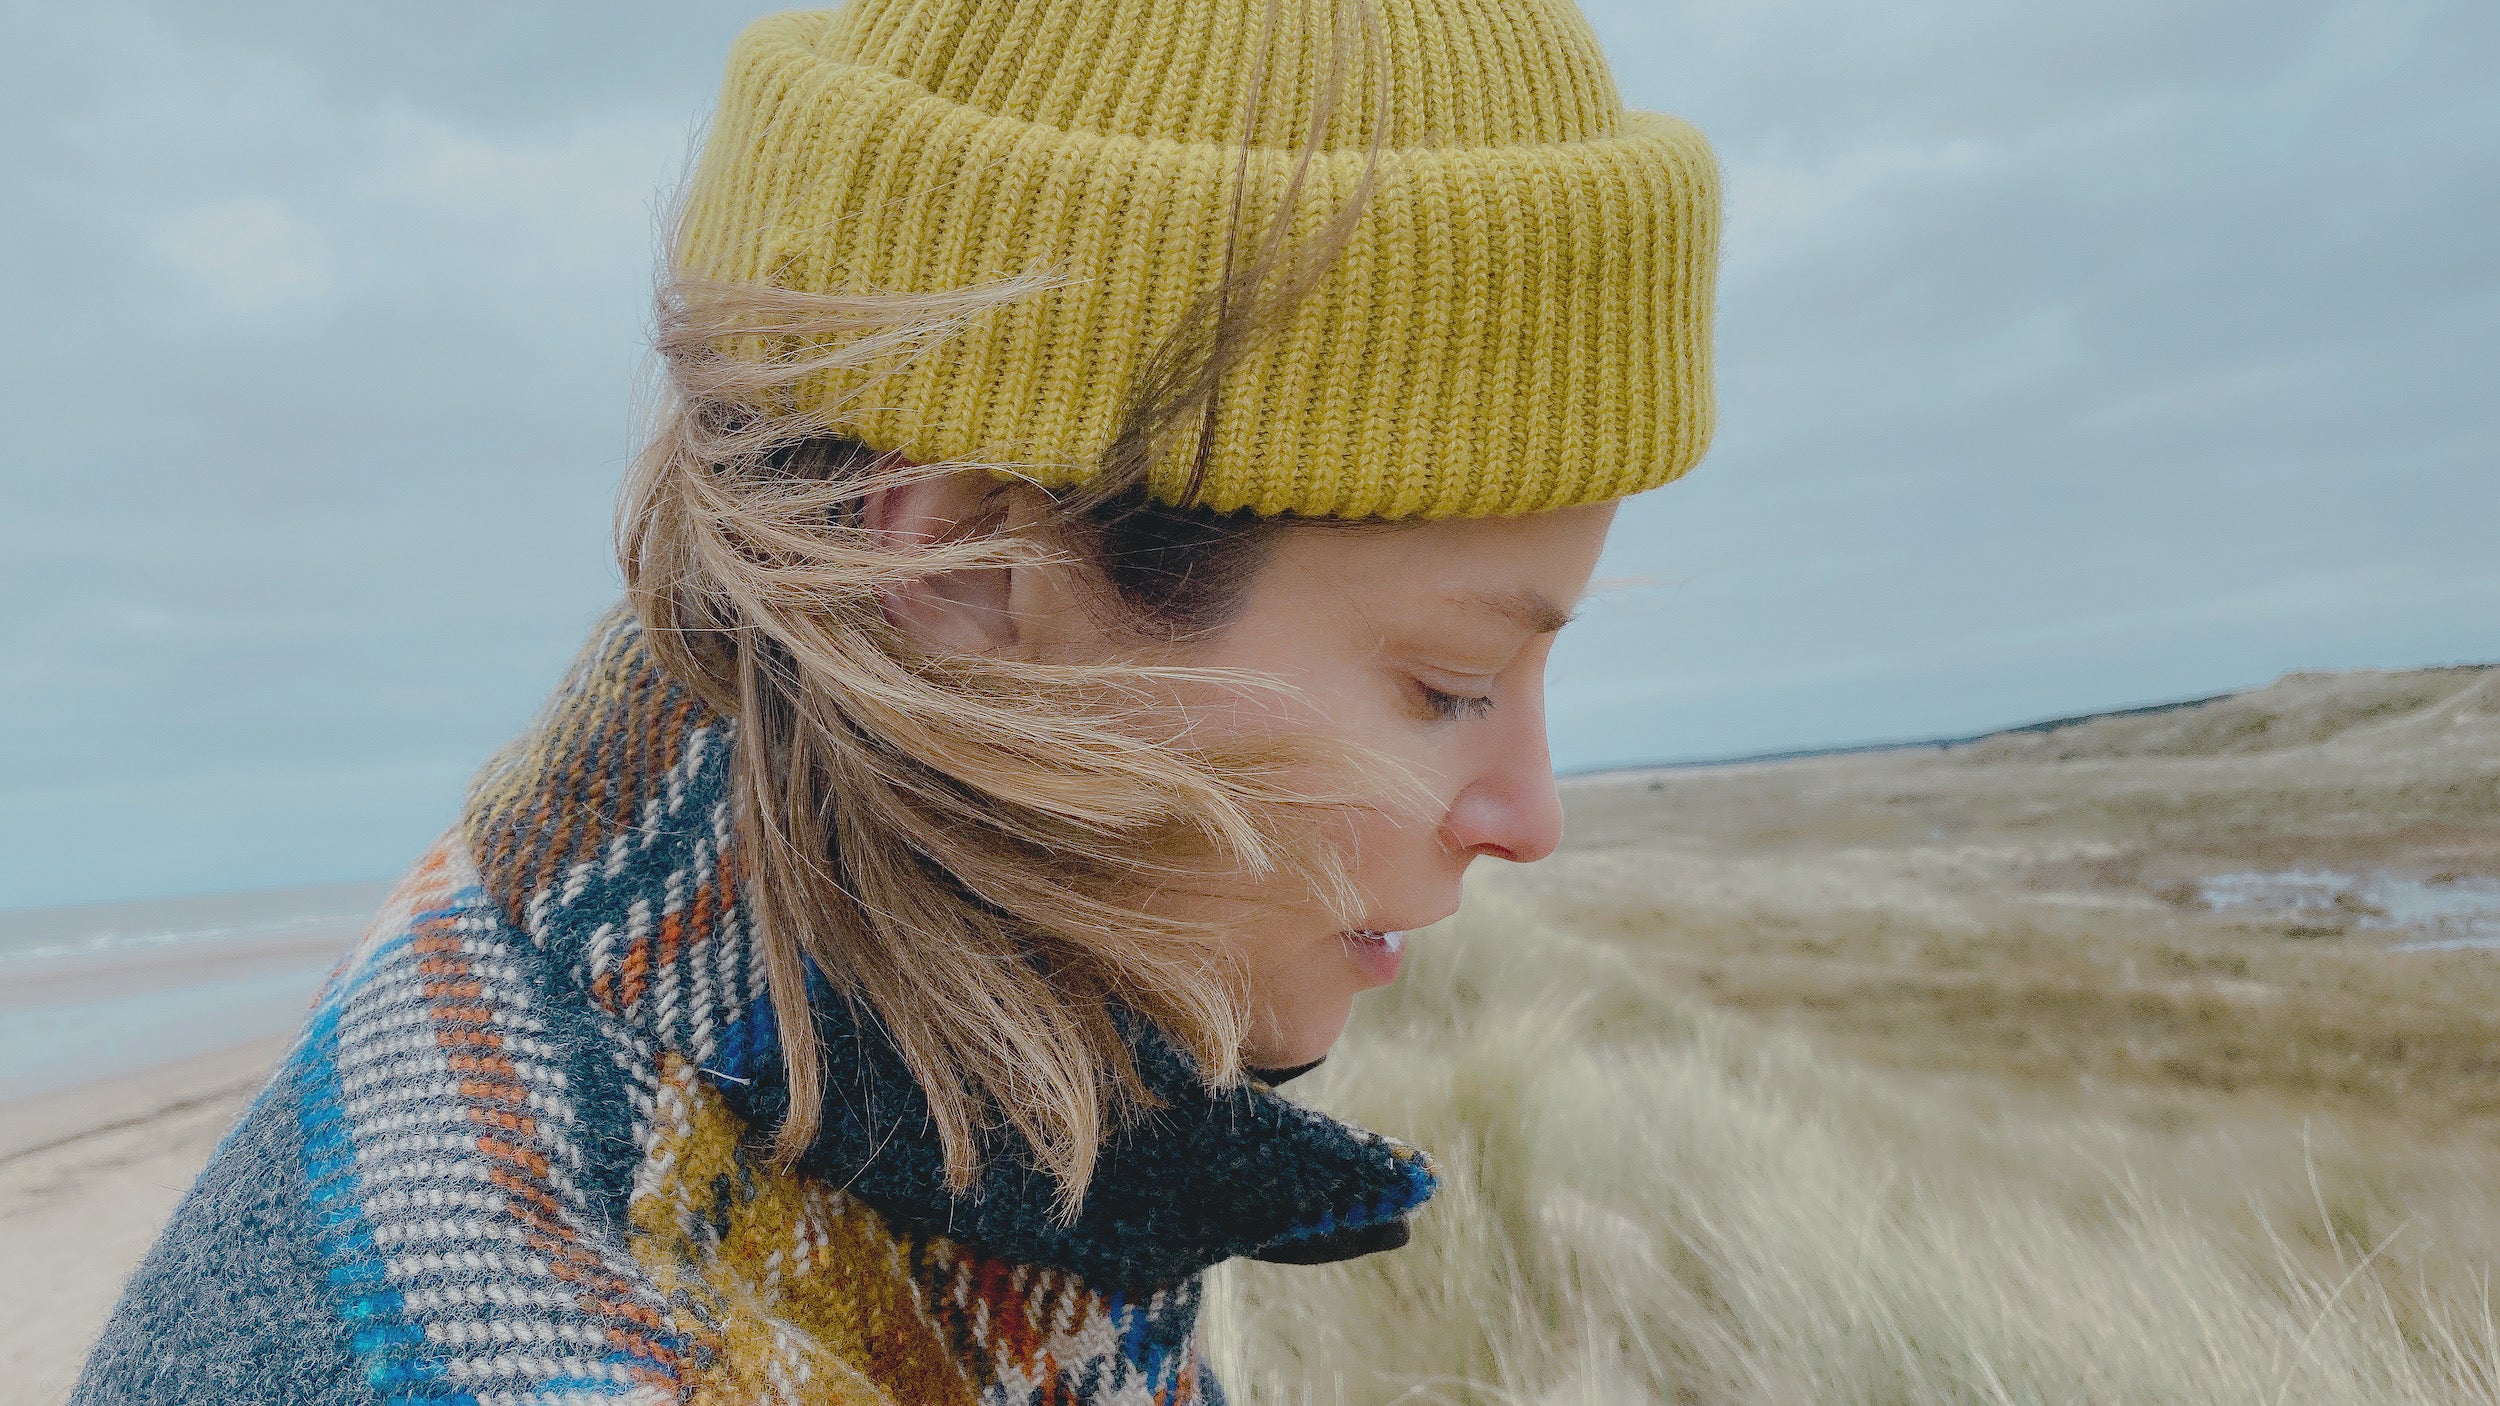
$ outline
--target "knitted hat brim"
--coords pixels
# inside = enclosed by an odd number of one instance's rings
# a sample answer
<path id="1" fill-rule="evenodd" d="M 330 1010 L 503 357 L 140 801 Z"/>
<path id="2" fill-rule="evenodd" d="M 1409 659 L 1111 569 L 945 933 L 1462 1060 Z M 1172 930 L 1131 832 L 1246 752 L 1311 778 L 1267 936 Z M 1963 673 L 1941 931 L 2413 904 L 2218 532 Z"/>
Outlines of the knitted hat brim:
<path id="1" fill-rule="evenodd" d="M 1215 509 L 1351 518 L 1508 515 L 1618 498 L 1674 480 L 1702 457 L 1713 426 L 1711 345 L 1719 221 L 1719 171 L 1705 138 L 1682 119 L 1634 110 L 1605 138 L 1529 145 L 1404 147 L 1380 152 L 1377 185 L 1345 251 L 1280 328 L 1225 380 L 1197 502 Z M 1062 281 L 981 317 L 959 334 L 892 367 L 824 374 L 802 392 L 810 406 L 836 406 L 849 433 L 917 460 L 993 462 L 1053 487 L 1085 479 L 1112 435 L 1139 366 L 1223 270 L 1241 148 L 1054 128 L 965 107 L 895 75 L 820 54 L 826 14 L 794 13 L 756 22 L 738 42 L 680 237 L 679 265 L 700 276 L 822 292 L 940 292 L 1043 271 Z M 1316 234 L 1362 179 L 1365 152 L 1326 151 L 1314 162 L 1294 217 L 1297 235 Z M 1246 209 L 1274 211 L 1298 154 L 1265 147 L 1248 153 Z M 1157 467 L 1156 491 L 1175 498 L 1186 466 Z"/>

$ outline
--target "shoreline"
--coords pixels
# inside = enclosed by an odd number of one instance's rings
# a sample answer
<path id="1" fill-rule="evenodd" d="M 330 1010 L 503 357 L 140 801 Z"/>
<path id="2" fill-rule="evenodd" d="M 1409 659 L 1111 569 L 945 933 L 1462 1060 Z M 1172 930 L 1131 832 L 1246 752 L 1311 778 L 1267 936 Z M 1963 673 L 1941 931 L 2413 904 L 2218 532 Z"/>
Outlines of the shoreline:
<path id="1" fill-rule="evenodd" d="M 291 1031 L 286 1035 L 264 1036 L 87 1082 L 0 1102 L 0 1176 L 14 1163 L 109 1133 L 132 1128 L 207 1105 L 251 1095 L 296 1037 Z"/>
<path id="2" fill-rule="evenodd" d="M 127 1120 L 162 1111 L 176 1089 L 205 1097 L 238 1080 L 236 1049 L 266 1050 L 261 1067 L 301 1028 L 324 979 L 360 940 L 379 901 L 366 886 L 318 886 L 190 900 L 165 900 L 0 914 L 0 1067 L 10 1076 L 0 1087 L 0 1156 L 113 1120 L 93 1111 L 99 1102 Z"/>

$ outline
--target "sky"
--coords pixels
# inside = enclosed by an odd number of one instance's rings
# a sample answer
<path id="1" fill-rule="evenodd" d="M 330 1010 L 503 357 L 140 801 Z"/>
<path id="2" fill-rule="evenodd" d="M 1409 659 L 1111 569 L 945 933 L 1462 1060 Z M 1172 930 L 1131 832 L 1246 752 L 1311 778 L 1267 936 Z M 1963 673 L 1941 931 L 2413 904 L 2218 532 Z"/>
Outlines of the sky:
<path id="1" fill-rule="evenodd" d="M 2500 7 L 2483 0 L 2118 0 L 2056 7 L 1987 0 L 1587 0 L 1628 103 L 1690 117 L 1712 137 L 1728 179 L 1719 314 L 1720 432 L 1698 470 L 1624 506 L 1587 615 L 1563 635 L 1551 669 L 1551 734 L 1561 770 L 1940 736 L 2263 684 L 2286 671 L 2500 660 L 2500 83 Z M 466 777 L 529 717 L 617 583 L 608 547 L 614 489 L 632 447 L 658 204 L 690 154 L 736 27 L 768 4 L 512 0 L 382 8 L 287 0 L 96 4 L 0 0 L 0 738 L 0 909 L 387 877 L 453 820 Z"/>

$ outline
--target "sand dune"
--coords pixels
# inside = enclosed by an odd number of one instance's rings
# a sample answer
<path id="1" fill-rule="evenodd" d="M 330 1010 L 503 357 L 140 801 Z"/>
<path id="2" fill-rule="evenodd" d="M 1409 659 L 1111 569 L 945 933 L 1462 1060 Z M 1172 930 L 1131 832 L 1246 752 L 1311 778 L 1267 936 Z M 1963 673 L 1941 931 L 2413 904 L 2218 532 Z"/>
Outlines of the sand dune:
<path id="1" fill-rule="evenodd" d="M 1545 916 L 1626 942 L 1711 1002 L 1819 1034 L 1836 1050 L 1899 1067 L 1983 1077 L 2021 1092 L 2172 1119 L 2272 1098 L 2284 1115 L 2327 1112 L 2500 1136 L 2500 1088 L 2487 1061 L 2500 1044 L 2500 960 L 2488 951 L 2407 949 L 2500 918 L 2489 906 L 2500 877 L 2500 666 L 2292 676 L 2268 687 L 2190 707 L 2091 719 L 1942 746 L 1590 778 L 1572 788 L 1566 851 L 1516 878 Z M 2440 922 L 2400 923 L 2384 902 L 2393 883 L 2409 894 L 2460 900 Z M 2277 903 L 2218 901 L 2285 875 L 2335 876 L 2342 884 L 2276 885 Z"/>

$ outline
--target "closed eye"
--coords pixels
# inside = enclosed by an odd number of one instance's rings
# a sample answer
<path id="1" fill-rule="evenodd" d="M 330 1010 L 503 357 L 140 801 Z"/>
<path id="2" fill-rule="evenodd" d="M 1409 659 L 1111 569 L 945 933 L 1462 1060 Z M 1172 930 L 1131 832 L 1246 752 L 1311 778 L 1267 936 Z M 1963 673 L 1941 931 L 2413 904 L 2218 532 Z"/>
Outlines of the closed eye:
<path id="1" fill-rule="evenodd" d="M 1492 710 L 1496 701 L 1489 695 L 1470 695 L 1449 692 L 1418 681 L 1419 686 L 1427 706 L 1435 717 L 1444 720 L 1460 720 L 1482 716 Z"/>

